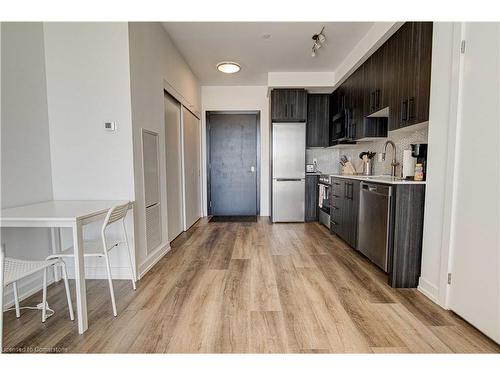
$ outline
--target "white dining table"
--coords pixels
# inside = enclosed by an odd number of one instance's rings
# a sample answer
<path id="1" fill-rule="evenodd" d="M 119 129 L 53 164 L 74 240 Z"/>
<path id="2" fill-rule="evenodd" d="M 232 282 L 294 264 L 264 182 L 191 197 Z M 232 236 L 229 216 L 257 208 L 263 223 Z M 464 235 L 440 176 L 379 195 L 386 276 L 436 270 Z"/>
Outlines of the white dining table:
<path id="1" fill-rule="evenodd" d="M 80 334 L 84 333 L 88 328 L 87 306 L 83 249 L 83 226 L 90 223 L 104 219 L 109 209 L 114 206 L 125 204 L 127 201 L 103 200 L 52 200 L 21 206 L 2 209 L 0 217 L 0 227 L 15 227 L 22 228 L 45 227 L 51 229 L 52 247 L 52 252 L 57 254 L 61 249 L 59 228 L 72 228 L 75 270 L 76 298 L 78 330 Z M 131 201 L 129 209 L 133 206 Z"/>

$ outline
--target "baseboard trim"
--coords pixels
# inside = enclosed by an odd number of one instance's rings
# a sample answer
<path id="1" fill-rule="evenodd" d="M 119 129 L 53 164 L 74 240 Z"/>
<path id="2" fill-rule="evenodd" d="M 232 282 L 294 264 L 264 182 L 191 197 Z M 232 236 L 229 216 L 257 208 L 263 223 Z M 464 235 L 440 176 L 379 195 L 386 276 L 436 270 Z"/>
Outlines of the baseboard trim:
<path id="1" fill-rule="evenodd" d="M 417 289 L 420 292 L 428 298 L 433 302 L 439 305 L 438 300 L 438 288 L 434 285 L 423 278 L 421 276 L 419 279 L 419 283 Z"/>
<path id="2" fill-rule="evenodd" d="M 167 241 L 167 243 L 162 246 L 161 246 L 155 251 L 148 255 L 148 256 L 144 262 L 139 266 L 139 270 L 138 279 L 140 279 L 164 256 L 171 250 L 170 244 Z"/>

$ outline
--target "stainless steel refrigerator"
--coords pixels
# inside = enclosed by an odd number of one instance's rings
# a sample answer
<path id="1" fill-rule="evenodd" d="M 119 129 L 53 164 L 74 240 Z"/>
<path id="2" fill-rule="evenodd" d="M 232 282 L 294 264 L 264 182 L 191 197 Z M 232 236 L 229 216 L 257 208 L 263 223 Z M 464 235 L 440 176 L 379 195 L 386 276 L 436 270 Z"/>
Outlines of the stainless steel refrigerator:
<path id="1" fill-rule="evenodd" d="M 305 200 L 305 157 L 306 123 L 272 123 L 272 222 L 304 222 Z"/>

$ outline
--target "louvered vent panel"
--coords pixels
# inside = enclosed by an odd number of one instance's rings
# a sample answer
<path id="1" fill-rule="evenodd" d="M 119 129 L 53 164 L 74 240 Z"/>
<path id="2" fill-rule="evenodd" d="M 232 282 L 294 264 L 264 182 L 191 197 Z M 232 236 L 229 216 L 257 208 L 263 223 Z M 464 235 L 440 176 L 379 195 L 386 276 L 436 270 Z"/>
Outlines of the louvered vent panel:
<path id="1" fill-rule="evenodd" d="M 161 244 L 161 226 L 160 207 L 159 203 L 154 205 L 146 208 L 146 228 L 147 246 L 147 250 L 148 254 Z"/>

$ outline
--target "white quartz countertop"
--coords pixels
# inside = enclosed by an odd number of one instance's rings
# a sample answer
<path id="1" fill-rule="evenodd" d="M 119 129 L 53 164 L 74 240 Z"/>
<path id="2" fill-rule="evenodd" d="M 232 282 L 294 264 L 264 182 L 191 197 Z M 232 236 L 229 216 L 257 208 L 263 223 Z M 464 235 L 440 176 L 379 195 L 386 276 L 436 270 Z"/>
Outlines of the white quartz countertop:
<path id="1" fill-rule="evenodd" d="M 373 176 L 355 175 L 332 174 L 329 176 L 338 178 L 353 179 L 368 182 L 388 184 L 394 185 L 403 184 L 425 184 L 427 181 L 421 181 L 405 180 L 386 175 Z"/>

